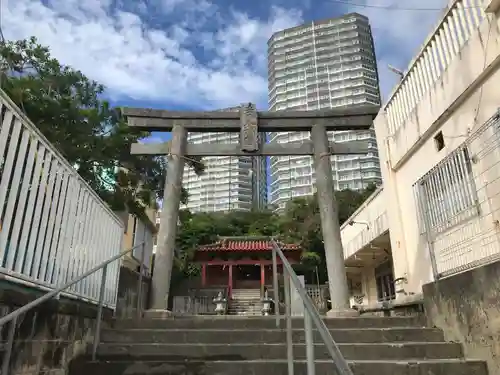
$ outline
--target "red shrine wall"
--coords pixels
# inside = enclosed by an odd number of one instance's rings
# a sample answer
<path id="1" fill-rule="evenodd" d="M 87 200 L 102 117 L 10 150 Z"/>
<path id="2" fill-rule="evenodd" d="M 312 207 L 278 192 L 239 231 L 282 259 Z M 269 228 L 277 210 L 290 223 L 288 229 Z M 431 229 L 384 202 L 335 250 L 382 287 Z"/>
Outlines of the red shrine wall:
<path id="1" fill-rule="evenodd" d="M 218 286 L 227 286 L 229 282 L 229 266 L 211 265 L 206 265 L 205 278 L 206 282 L 205 287 Z M 244 276 L 240 274 L 240 271 L 237 265 L 233 265 L 233 288 L 258 288 L 261 284 L 261 269 L 260 265 L 252 266 L 255 267 L 256 277 L 252 280 L 243 282 L 242 280 L 246 280 Z M 272 271 L 272 266 L 264 266 L 264 285 L 272 285 L 273 280 Z M 281 267 L 279 267 L 279 271 L 281 274 Z"/>
<path id="2" fill-rule="evenodd" d="M 214 265 L 210 266 L 206 266 L 206 286 L 227 286 L 229 279 L 229 266 L 225 267 L 221 265 Z"/>

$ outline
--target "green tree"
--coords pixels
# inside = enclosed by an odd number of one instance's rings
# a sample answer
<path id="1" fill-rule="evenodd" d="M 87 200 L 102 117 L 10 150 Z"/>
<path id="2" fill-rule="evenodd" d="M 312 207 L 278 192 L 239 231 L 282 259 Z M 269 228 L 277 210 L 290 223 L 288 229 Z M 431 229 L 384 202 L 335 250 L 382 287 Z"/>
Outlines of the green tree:
<path id="1" fill-rule="evenodd" d="M 141 132 L 127 126 L 118 110 L 110 106 L 109 102 L 103 99 L 105 95 L 105 87 L 88 78 L 81 72 L 64 65 L 50 55 L 49 49 L 41 45 L 33 38 L 23 40 L 0 42 L 0 85 L 18 107 L 22 109 L 48 140 L 53 145 L 61 152 L 71 165 L 75 166 L 83 179 L 115 210 L 127 210 L 140 216 L 144 213 L 144 208 L 153 204 L 162 196 L 165 179 L 165 161 L 163 157 L 129 155 L 131 144 L 149 136 L 149 132 Z M 188 164 L 199 173 L 203 172 L 204 166 L 200 159 L 189 158 Z M 187 202 L 187 192 L 183 191 L 183 201 Z"/>

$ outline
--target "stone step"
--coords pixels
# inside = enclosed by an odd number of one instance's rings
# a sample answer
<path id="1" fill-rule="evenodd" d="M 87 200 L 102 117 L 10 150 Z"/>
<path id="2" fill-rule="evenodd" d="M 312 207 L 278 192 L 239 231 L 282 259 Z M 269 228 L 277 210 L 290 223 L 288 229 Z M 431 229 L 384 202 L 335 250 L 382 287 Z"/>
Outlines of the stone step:
<path id="1" fill-rule="evenodd" d="M 253 305 L 260 304 L 262 303 L 260 299 L 249 299 L 245 300 L 243 299 L 239 299 L 237 300 L 231 300 L 229 304 L 230 305 Z"/>
<path id="2" fill-rule="evenodd" d="M 256 294 L 260 295 L 260 289 L 233 289 L 232 291 L 232 295 L 250 294 Z"/>
<path id="3" fill-rule="evenodd" d="M 249 305 L 262 304 L 261 300 L 259 299 L 234 299 L 229 303 L 232 305 Z"/>
<path id="4" fill-rule="evenodd" d="M 261 295 L 260 290 L 233 290 L 232 292 L 232 296 L 245 296 L 249 295 L 254 296 L 259 296 Z"/>
<path id="5" fill-rule="evenodd" d="M 276 328 L 275 318 L 271 316 L 267 317 L 210 316 L 191 316 L 183 315 L 174 317 L 167 319 L 143 319 L 139 321 L 132 319 L 119 319 L 114 322 L 114 328 L 121 329 L 133 328 L 158 329 L 248 329 L 252 330 Z M 358 317 L 354 318 L 325 318 L 324 321 L 328 328 L 332 329 L 347 328 L 359 329 L 364 328 L 384 328 L 407 327 L 424 327 L 425 324 L 423 319 L 419 317 Z M 303 328 L 304 320 L 302 317 L 293 317 L 292 322 L 292 326 L 298 328 Z M 281 327 L 285 327 L 285 321 L 283 316 L 281 316 Z"/>
<path id="6" fill-rule="evenodd" d="M 94 375 L 124 375 L 128 374 L 139 375 L 156 375 L 160 374 L 177 375 L 252 375 L 261 374 L 288 375 L 287 360 L 265 360 L 245 361 L 228 358 L 205 358 L 201 360 L 185 360 L 181 358 L 174 358 L 170 360 L 134 362 L 130 360 L 118 361 L 102 361 L 90 362 L 81 357 L 70 362 L 69 369 L 69 375 L 86 375 L 90 372 Z M 349 363 L 354 375 L 488 375 L 486 363 L 481 361 L 455 359 L 453 360 L 361 361 L 350 361 Z M 316 361 L 316 375 L 331 375 L 336 373 L 334 365 L 329 361 Z M 299 375 L 307 373 L 305 361 L 294 361 L 295 373 Z"/>
<path id="7" fill-rule="evenodd" d="M 262 305 L 232 305 L 227 309 L 232 310 L 237 310 L 241 311 L 246 310 L 252 310 L 259 311 L 262 309 Z"/>
<path id="8" fill-rule="evenodd" d="M 261 298 L 260 292 L 256 292 L 258 293 L 249 293 L 235 294 L 233 293 L 231 298 L 233 301 L 236 300 L 246 301 L 249 300 L 260 300 Z"/>
<path id="9" fill-rule="evenodd" d="M 98 353 L 99 357 L 110 359 L 135 358 L 139 360 L 145 360 L 149 358 L 157 360 L 166 359 L 173 357 L 180 357 L 193 360 L 201 360 L 205 358 L 227 356 L 235 359 L 244 360 L 271 359 L 287 359 L 287 344 L 183 344 L 179 343 L 173 344 L 146 343 L 142 344 L 103 343 L 99 346 Z M 388 344 L 338 344 L 340 351 L 347 360 L 394 360 L 417 359 L 450 359 L 463 357 L 461 345 L 456 343 L 392 343 Z M 314 344 L 315 359 L 326 360 L 330 358 L 324 344 Z M 294 347 L 294 358 L 298 360 L 306 359 L 306 345 L 297 343 Z"/>
<path id="10" fill-rule="evenodd" d="M 260 310 L 229 310 L 228 313 L 228 315 L 237 316 L 261 316 L 263 315 Z"/>
<path id="11" fill-rule="evenodd" d="M 235 300 L 237 301 L 232 301 L 228 304 L 231 306 L 253 306 L 262 305 L 262 302 L 259 300 L 250 300 L 246 301 L 240 300 Z"/>
<path id="12" fill-rule="evenodd" d="M 262 308 L 262 306 L 256 305 L 246 305 L 248 306 L 242 305 L 233 305 L 228 307 L 231 310 L 259 310 L 259 312 Z"/>
<path id="13" fill-rule="evenodd" d="M 101 338 L 103 342 L 142 343 L 222 343 L 230 344 L 239 343 L 286 343 L 286 331 L 277 329 L 253 330 L 203 330 L 197 329 L 161 330 L 133 329 L 131 330 L 103 330 Z M 333 338 L 337 343 L 364 343 L 429 342 L 444 342 L 444 336 L 442 330 L 431 328 L 410 328 L 398 328 L 374 329 L 370 328 L 351 330 L 353 329 L 335 329 L 329 330 Z M 294 343 L 305 343 L 304 329 L 294 329 L 292 335 Z M 313 336 L 316 343 L 323 343 L 319 331 L 315 330 Z"/>

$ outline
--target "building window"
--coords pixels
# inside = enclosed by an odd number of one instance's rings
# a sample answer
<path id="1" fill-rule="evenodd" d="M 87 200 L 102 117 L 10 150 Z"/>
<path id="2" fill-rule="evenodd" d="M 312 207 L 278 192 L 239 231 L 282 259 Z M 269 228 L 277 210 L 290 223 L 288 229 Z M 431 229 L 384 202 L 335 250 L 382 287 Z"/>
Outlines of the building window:
<path id="1" fill-rule="evenodd" d="M 478 213 L 477 209 L 476 190 L 473 178 L 472 165 L 467 145 L 463 144 L 438 164 L 414 184 L 414 190 L 419 216 L 421 234 L 428 231 L 432 234 L 440 233 Z"/>
<path id="2" fill-rule="evenodd" d="M 445 146 L 445 143 L 443 134 L 440 130 L 435 136 L 434 138 L 435 146 L 437 151 L 441 151 Z"/>
<path id="3" fill-rule="evenodd" d="M 394 274 L 393 276 L 392 261 L 387 261 L 375 268 L 375 274 L 377 293 L 377 301 L 386 301 L 390 300 L 395 299 Z"/>

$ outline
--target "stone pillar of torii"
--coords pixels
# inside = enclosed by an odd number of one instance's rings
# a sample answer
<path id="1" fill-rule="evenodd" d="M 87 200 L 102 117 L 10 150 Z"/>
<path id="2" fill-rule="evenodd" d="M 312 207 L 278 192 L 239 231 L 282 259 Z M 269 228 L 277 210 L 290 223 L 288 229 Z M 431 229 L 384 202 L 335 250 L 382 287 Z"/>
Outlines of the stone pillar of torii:
<path id="1" fill-rule="evenodd" d="M 325 253 L 331 303 L 330 316 L 348 316 L 356 313 L 350 308 L 348 286 L 344 263 L 344 259 L 330 157 L 333 154 L 366 154 L 368 150 L 368 143 L 364 141 L 352 141 L 339 143 L 329 142 L 327 131 L 364 130 L 371 128 L 380 107 L 375 105 L 311 111 L 257 111 L 255 105 L 249 103 L 240 106 L 240 112 L 211 111 L 205 112 L 191 112 L 133 108 L 123 108 L 122 113 L 127 119 L 129 126 L 139 128 L 143 130 L 171 132 L 173 136 L 169 142 L 158 144 L 132 144 L 131 154 L 152 155 L 168 155 L 167 173 L 152 284 L 152 297 L 150 309 L 147 313 L 154 317 L 166 317 L 170 315 L 167 309 L 179 214 L 182 179 L 185 162 L 184 157 L 195 156 L 270 156 L 313 155 L 316 174 L 316 185 Z M 188 144 L 187 137 L 189 131 L 196 132 L 240 132 L 240 144 Z M 258 137 L 259 132 L 292 132 L 295 131 L 310 131 L 311 141 L 259 144 Z"/>

